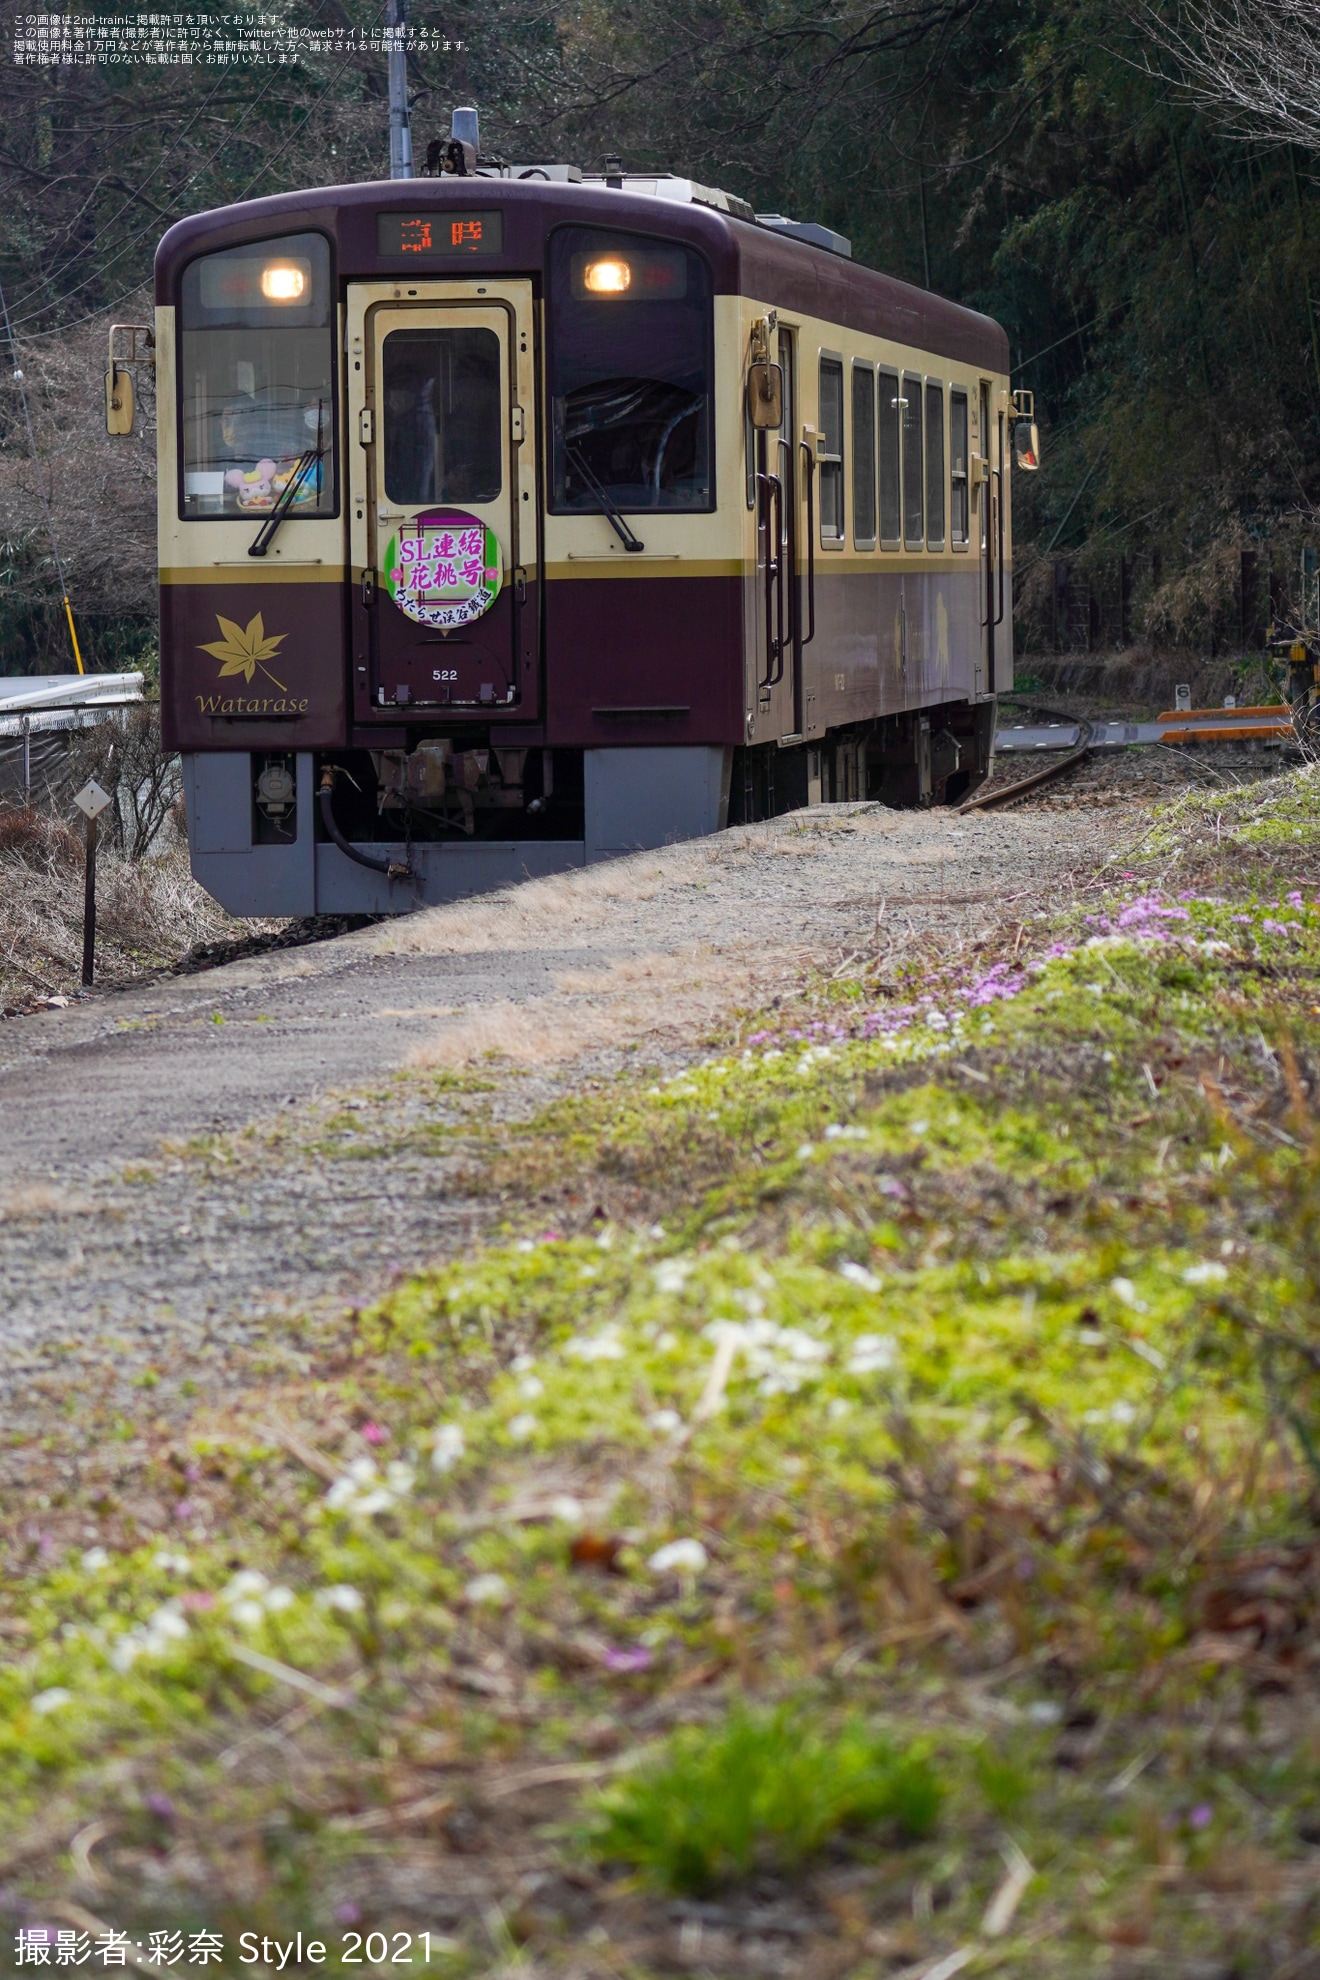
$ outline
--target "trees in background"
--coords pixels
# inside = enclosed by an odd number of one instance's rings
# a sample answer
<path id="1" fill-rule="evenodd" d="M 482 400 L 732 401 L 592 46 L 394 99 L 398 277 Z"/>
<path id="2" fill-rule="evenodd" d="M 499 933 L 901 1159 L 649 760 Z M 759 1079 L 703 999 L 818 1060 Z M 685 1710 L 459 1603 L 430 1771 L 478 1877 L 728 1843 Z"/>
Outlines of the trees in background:
<path id="1" fill-rule="evenodd" d="M 1010 333 L 1016 382 L 1037 391 L 1047 449 L 1047 472 L 1018 484 L 1019 571 L 1039 628 L 1056 561 L 1124 560 L 1134 624 L 1197 640 L 1224 616 L 1235 550 L 1253 544 L 1267 563 L 1310 524 L 1320 485 L 1320 336 L 1314 267 L 1320 212 L 1310 140 L 1216 96 L 1189 56 L 1220 46 L 1234 21 L 1287 64 L 1314 28 L 1291 0 L 1205 0 L 1201 14 L 1141 12 L 1145 0 L 826 0 L 580 0 L 554 13 L 540 0 L 459 0 L 444 10 L 413 0 L 414 17 L 460 44 L 411 64 L 416 150 L 444 130 L 454 101 L 478 102 L 486 148 L 511 157 L 564 157 L 677 170 L 851 235 L 858 256 L 995 314 Z M 0 242 L 0 272 L 42 388 L 43 445 L 72 448 L 70 489 L 102 518 L 124 499 L 122 527 L 77 541 L 70 572 L 112 648 L 128 640 L 151 552 L 148 524 L 99 465 L 100 325 L 145 276 L 157 236 L 180 213 L 301 185 L 383 175 L 387 153 L 383 58 L 355 53 L 276 70 L 0 70 L 0 200 L 14 221 Z M 0 387 L 0 535 L 23 542 L 17 409 Z M 34 585 L 0 583 L 0 664 L 17 665 L 34 649 Z M 369 23 L 380 16 L 354 0 L 284 0 L 291 19 Z M 1320 117 L 1303 70 L 1278 97 L 1289 115 Z"/>

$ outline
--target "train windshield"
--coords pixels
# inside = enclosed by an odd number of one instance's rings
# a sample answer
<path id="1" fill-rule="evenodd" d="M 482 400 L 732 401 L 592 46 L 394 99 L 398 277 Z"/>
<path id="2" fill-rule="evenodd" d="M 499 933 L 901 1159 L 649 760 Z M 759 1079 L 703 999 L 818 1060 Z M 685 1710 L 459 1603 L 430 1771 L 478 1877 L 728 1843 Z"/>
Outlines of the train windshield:
<path id="1" fill-rule="evenodd" d="M 553 449 L 553 506 L 559 513 L 599 511 L 602 491 L 619 510 L 706 511 L 712 507 L 710 280 L 703 259 L 686 247 L 584 228 L 557 230 L 550 248 L 550 358 Z"/>
<path id="2" fill-rule="evenodd" d="M 303 234 L 247 245 L 197 259 L 183 273 L 180 319 L 180 417 L 183 517 L 235 516 L 272 509 L 293 480 L 292 515 L 331 515 L 335 509 L 332 437 L 333 314 L 328 245 L 321 235 Z"/>

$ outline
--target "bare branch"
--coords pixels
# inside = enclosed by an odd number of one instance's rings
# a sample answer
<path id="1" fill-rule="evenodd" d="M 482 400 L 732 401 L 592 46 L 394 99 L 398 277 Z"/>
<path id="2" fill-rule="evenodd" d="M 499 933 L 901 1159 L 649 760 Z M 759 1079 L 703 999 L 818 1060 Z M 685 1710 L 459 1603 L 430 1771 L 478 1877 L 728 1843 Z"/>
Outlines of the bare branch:
<path id="1" fill-rule="evenodd" d="M 1141 0 L 1136 18 L 1147 35 L 1172 62 L 1177 83 L 1196 104 L 1209 112 L 1228 136 L 1273 146 L 1292 145 L 1320 153 L 1320 12 L 1310 0 L 1190 0 L 1170 22 L 1149 0 Z M 1161 74 L 1153 62 L 1146 63 L 1150 74 Z"/>

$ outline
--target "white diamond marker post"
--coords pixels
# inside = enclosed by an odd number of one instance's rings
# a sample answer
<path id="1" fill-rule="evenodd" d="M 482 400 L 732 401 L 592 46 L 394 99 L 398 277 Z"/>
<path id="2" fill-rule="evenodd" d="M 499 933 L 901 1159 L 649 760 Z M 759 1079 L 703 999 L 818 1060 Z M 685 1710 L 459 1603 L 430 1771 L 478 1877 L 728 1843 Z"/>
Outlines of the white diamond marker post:
<path id="1" fill-rule="evenodd" d="M 86 817 L 86 848 L 82 980 L 84 986 L 89 987 L 93 984 L 95 941 L 95 877 L 99 816 L 112 802 L 111 796 L 95 780 L 91 780 L 74 798 L 74 803 Z"/>

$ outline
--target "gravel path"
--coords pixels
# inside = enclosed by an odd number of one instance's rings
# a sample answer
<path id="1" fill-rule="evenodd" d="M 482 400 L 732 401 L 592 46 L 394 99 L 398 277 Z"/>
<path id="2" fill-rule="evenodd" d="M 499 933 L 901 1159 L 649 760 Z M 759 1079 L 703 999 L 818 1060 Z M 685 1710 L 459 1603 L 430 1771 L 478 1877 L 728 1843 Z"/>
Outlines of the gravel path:
<path id="1" fill-rule="evenodd" d="M 472 1240 L 485 1210 L 452 1186 L 477 1131 L 530 1112 L 564 1089 L 639 1062 L 661 1064 L 692 1053 L 712 1027 L 789 989 L 806 967 L 860 952 L 929 953 L 1048 909 L 1093 875 L 1110 849 L 1136 835 L 1131 809 L 1030 809 L 957 817 L 841 804 L 341 936 L 0 1026 L 6 1131 L 0 1150 L 0 1235 L 8 1295 L 0 1321 L 0 1380 L 11 1431 L 42 1396 L 67 1408 L 76 1391 L 106 1401 L 146 1385 L 164 1410 L 193 1394 L 219 1395 L 239 1367 L 297 1368 L 279 1316 L 373 1297 L 398 1273 Z"/>

